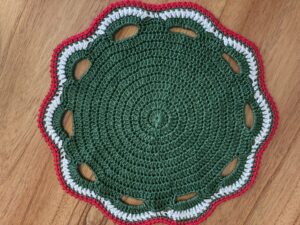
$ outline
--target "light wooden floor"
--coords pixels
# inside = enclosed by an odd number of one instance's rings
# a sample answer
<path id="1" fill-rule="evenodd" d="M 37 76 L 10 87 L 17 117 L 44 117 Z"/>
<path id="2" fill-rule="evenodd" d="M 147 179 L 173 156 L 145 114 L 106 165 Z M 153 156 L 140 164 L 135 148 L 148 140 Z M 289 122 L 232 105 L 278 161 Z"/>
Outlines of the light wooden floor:
<path id="1" fill-rule="evenodd" d="M 57 181 L 53 167 L 52 157 L 37 128 L 36 119 L 39 106 L 50 85 L 49 61 L 53 48 L 63 39 L 84 29 L 99 12 L 111 1 L 88 0 L 0 0 L 0 225 L 34 224 L 38 225 L 95 224 L 112 224 L 93 207 L 64 193 Z M 261 50 L 265 65 L 267 86 L 277 104 L 280 114 L 280 123 L 276 134 L 263 157 L 260 171 L 254 186 L 243 196 L 220 205 L 203 225 L 287 225 L 300 224 L 300 109 L 300 0 L 203 0 L 197 2 L 208 9 L 228 27 L 255 42 Z"/>

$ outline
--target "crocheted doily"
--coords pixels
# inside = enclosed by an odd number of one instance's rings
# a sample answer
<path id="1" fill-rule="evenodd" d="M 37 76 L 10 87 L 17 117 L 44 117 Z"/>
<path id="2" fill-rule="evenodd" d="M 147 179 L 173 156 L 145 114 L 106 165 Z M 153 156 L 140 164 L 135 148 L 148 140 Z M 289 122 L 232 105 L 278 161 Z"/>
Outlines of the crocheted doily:
<path id="1" fill-rule="evenodd" d="M 157 222 L 172 223 L 176 222 L 191 223 L 203 221 L 221 201 L 240 195 L 254 182 L 261 156 L 275 130 L 277 122 L 277 113 L 273 102 L 264 85 L 262 60 L 258 51 L 253 43 L 225 28 L 207 11 L 200 6 L 190 3 L 175 3 L 159 5 L 151 5 L 132 1 L 112 4 L 101 13 L 87 30 L 62 42 L 54 51 L 51 63 L 51 88 L 40 109 L 38 122 L 43 135 L 52 150 L 59 179 L 65 190 L 76 197 L 93 204 L 117 223 L 152 223 Z M 84 58 L 92 62 L 87 72 L 79 79 L 74 78 L 75 64 Z M 121 28 L 128 25 L 134 25 L 138 29 L 135 35 L 123 40 L 116 40 L 115 35 Z M 73 118 L 73 134 L 68 136 L 62 125 L 62 119 L 66 111 L 71 111 Z M 95 180 L 85 179 L 77 168 L 82 164 L 86 164 L 94 172 Z M 251 128 L 245 125 L 245 105 L 250 105 L 254 120 Z M 224 53 L 238 63 L 239 71 L 233 71 L 228 63 L 223 57 Z M 173 31 L 174 26 L 190 30 L 195 35 L 191 36 Z M 124 196 L 139 199 L 142 204 L 132 205 L 124 202 Z M 234 169 L 228 174 L 222 174 L 225 167 L 234 160 L 237 162 Z M 191 197 L 183 200 L 179 197 L 187 194 Z"/>

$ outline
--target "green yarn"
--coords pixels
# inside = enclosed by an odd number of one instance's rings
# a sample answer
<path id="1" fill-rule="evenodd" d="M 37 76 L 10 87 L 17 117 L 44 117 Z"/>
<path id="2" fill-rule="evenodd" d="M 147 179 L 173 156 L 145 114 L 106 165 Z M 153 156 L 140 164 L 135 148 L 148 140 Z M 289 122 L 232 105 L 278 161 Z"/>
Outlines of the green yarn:
<path id="1" fill-rule="evenodd" d="M 104 35 L 99 37 L 84 50 L 78 51 L 69 57 L 66 66 L 67 80 L 64 85 L 62 103 L 53 115 L 53 127 L 63 140 L 63 145 L 71 164 L 71 175 L 75 182 L 94 191 L 99 195 L 109 199 L 122 211 L 131 212 L 159 211 L 169 209 L 188 209 L 212 195 L 221 187 L 234 183 L 241 175 L 254 138 L 261 128 L 262 114 L 256 102 L 249 77 L 249 70 L 245 57 L 230 47 L 227 47 L 218 39 L 205 31 L 196 23 L 188 19 L 146 19 L 142 20 L 136 17 L 125 17 L 112 23 Z M 139 29 L 136 35 L 126 40 L 116 41 L 113 38 L 114 33 L 126 24 L 136 24 Z M 80 80 L 75 80 L 73 75 L 76 62 L 86 58 L 93 64 Z M 73 115 L 73 134 L 70 138 L 65 134 L 61 122 L 63 114 L 69 109 Z M 86 181 L 77 171 L 80 163 L 87 163 L 96 174 L 96 182 Z M 247 103 L 251 106 L 254 116 L 254 123 L 251 129 L 245 127 L 244 110 Z M 233 158 L 238 158 L 238 164 L 234 171 L 226 178 L 221 175 L 223 169 Z M 196 39 L 182 34 L 170 32 L 169 29 L 176 26 L 190 29 L 197 33 Z M 222 57 L 223 52 L 229 54 L 239 65 L 241 73 L 236 74 Z M 120 200 L 125 195 L 144 200 L 144 204 L 139 206 L 130 206 Z M 196 196 L 186 201 L 176 203 L 176 197 L 195 191 Z"/>

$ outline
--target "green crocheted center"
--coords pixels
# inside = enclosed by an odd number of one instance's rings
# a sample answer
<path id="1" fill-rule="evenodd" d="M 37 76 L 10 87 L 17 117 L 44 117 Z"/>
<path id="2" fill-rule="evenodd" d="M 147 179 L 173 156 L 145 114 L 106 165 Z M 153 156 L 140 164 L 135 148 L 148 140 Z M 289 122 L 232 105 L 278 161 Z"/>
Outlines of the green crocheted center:
<path id="1" fill-rule="evenodd" d="M 66 69 L 67 80 L 64 85 L 62 103 L 54 113 L 55 129 L 64 141 L 63 145 L 70 163 L 71 176 L 80 186 L 88 188 L 97 194 L 109 199 L 118 208 L 126 212 L 142 212 L 152 210 L 157 211 L 169 209 L 186 209 L 191 207 L 214 194 L 221 187 L 234 183 L 241 175 L 254 139 L 261 127 L 262 114 L 254 99 L 253 89 L 248 76 L 249 70 L 245 57 L 230 47 L 225 47 L 223 43 L 211 34 L 207 33 L 196 23 L 188 19 L 169 19 L 165 21 L 158 19 L 141 19 L 134 17 L 126 17 L 112 23 L 104 35 L 100 36 L 84 50 L 77 51 L 68 59 Z M 121 41 L 114 41 L 113 34 L 126 24 L 135 24 L 140 28 L 134 37 Z M 91 67 L 80 80 L 75 80 L 73 75 L 75 64 L 84 57 L 91 61 Z M 62 115 L 67 110 L 72 111 L 74 134 L 69 138 L 65 133 L 61 124 Z M 80 163 L 87 163 L 96 174 L 96 182 L 89 182 L 81 177 L 77 168 Z M 244 110 L 247 103 L 251 105 L 254 116 L 254 126 L 250 129 L 245 126 Z M 238 164 L 233 173 L 225 177 L 221 175 L 223 168 L 234 158 L 238 158 Z M 196 33 L 196 39 L 182 34 L 170 32 L 169 29 L 176 26 L 188 28 Z M 222 57 L 223 52 L 229 54 L 239 65 L 240 73 L 234 73 L 228 64 Z M 129 206 L 120 200 L 123 195 L 144 200 L 144 204 L 140 206 Z M 196 196 L 189 200 L 176 203 L 176 197 L 195 191 Z"/>

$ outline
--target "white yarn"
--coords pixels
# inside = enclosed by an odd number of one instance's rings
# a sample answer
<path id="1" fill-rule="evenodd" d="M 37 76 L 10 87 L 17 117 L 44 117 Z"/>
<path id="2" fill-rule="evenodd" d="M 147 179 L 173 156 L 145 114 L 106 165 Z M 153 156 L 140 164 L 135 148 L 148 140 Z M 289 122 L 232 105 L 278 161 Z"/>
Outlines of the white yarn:
<path id="1" fill-rule="evenodd" d="M 112 12 L 103 19 L 99 24 L 95 32 L 87 38 L 76 42 L 64 48 L 60 55 L 57 65 L 57 70 L 58 86 L 56 94 L 52 99 L 47 106 L 43 120 L 45 130 L 53 142 L 57 145 L 61 159 L 60 163 L 62 175 L 65 182 L 71 189 L 80 194 L 96 199 L 114 216 L 119 219 L 132 222 L 137 221 L 141 221 L 162 216 L 175 220 L 182 220 L 195 218 L 204 213 L 215 200 L 233 193 L 242 188 L 249 180 L 255 159 L 256 153 L 260 145 L 265 139 L 270 131 L 272 120 L 272 116 L 270 108 L 265 98 L 259 89 L 258 82 L 258 70 L 257 63 L 252 50 L 239 41 L 225 35 L 220 32 L 206 16 L 197 11 L 189 9 L 175 9 L 159 12 L 146 11 L 140 8 L 132 7 L 125 7 Z M 250 70 L 249 77 L 252 82 L 252 86 L 255 91 L 254 98 L 261 109 L 263 114 L 263 119 L 262 128 L 256 138 L 251 150 L 251 154 L 247 158 L 246 164 L 243 172 L 240 178 L 233 184 L 222 188 L 208 199 L 205 199 L 200 203 L 190 209 L 179 211 L 171 210 L 156 212 L 151 211 L 138 214 L 134 214 L 123 212 L 117 208 L 108 200 L 98 195 L 93 191 L 78 185 L 72 178 L 68 167 L 70 162 L 65 158 L 66 153 L 62 146 L 62 141 L 52 126 L 53 113 L 60 104 L 64 81 L 66 81 L 65 68 L 68 58 L 76 51 L 84 49 L 99 36 L 104 34 L 108 26 L 114 21 L 129 15 L 137 16 L 142 19 L 147 17 L 154 18 L 160 18 L 164 20 L 175 17 L 184 18 L 190 18 L 202 26 L 206 32 L 213 33 L 218 38 L 223 41 L 224 45 L 233 47 L 236 51 L 244 55 L 247 61 Z"/>

